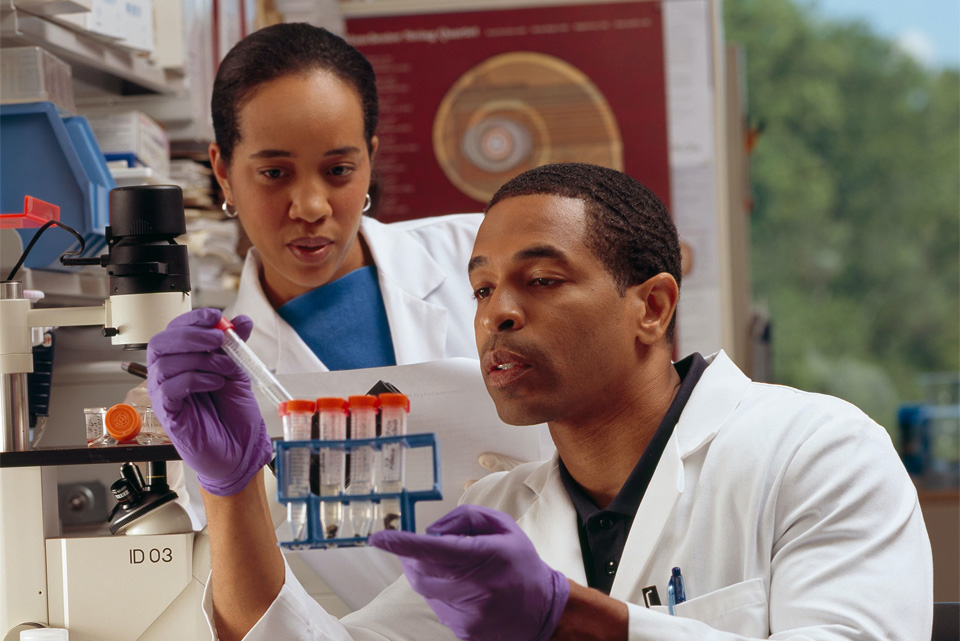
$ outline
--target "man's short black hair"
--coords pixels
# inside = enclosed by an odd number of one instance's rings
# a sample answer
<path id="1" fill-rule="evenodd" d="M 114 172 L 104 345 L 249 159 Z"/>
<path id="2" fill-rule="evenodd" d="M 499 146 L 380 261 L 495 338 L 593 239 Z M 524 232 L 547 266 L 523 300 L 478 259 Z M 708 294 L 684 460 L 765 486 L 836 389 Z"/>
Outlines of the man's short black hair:
<path id="1" fill-rule="evenodd" d="M 639 284 L 660 273 L 670 273 L 679 285 L 681 278 L 681 256 L 677 230 L 667 209 L 655 194 L 637 180 L 619 171 L 594 165 L 579 163 L 559 163 L 541 166 L 525 172 L 505 183 L 492 197 L 487 210 L 506 198 L 528 195 L 554 195 L 583 200 L 588 218 L 587 244 L 611 274 L 621 295 L 631 286 Z M 669 325 L 667 337 L 672 344 L 675 327 L 675 317 Z"/>

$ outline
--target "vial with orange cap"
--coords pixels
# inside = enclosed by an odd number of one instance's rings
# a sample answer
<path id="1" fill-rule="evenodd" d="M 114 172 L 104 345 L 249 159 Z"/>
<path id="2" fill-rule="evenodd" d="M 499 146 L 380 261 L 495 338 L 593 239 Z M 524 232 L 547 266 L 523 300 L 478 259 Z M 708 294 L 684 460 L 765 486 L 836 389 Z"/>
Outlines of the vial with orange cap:
<path id="1" fill-rule="evenodd" d="M 350 484 L 346 492 L 350 495 L 364 495 L 373 493 L 375 488 L 376 449 L 371 445 L 352 448 L 350 459 Z M 350 439 L 368 439 L 376 437 L 376 420 L 379 407 L 379 398 L 373 395 L 359 395 L 348 397 L 350 417 Z M 350 520 L 354 537 L 367 537 L 370 533 L 374 520 L 375 507 L 373 501 L 352 501 L 349 505 Z"/>
<path id="2" fill-rule="evenodd" d="M 112 405 L 103 416 L 104 434 L 88 446 L 93 447 L 107 447 L 119 445 L 127 445 L 137 443 L 137 438 L 140 433 L 142 424 L 140 415 L 133 406 L 123 403 Z"/>
<path id="3" fill-rule="evenodd" d="M 380 477 L 377 490 L 384 494 L 402 492 L 404 480 L 404 447 L 402 443 L 387 443 L 382 446 L 381 455 Z M 379 395 L 381 410 L 381 436 L 386 437 L 404 436 L 407 432 L 407 415 L 410 409 L 409 399 L 406 395 L 399 393 L 384 393 Z M 386 498 L 381 501 L 380 510 L 384 529 L 401 530 L 401 506 L 399 498 Z"/>
<path id="4" fill-rule="evenodd" d="M 346 438 L 346 429 L 348 410 L 348 404 L 345 399 L 337 397 L 323 397 L 316 399 L 319 431 L 319 438 L 323 440 L 342 440 Z M 345 481 L 345 452 L 343 448 L 321 447 L 319 453 L 320 496 L 339 496 L 343 492 Z M 337 538 L 343 525 L 343 504 L 338 501 L 322 501 L 320 505 L 320 523 L 324 538 L 329 539 Z"/>
<path id="5" fill-rule="evenodd" d="M 280 480 L 284 495 L 290 498 L 307 498 L 310 494 L 310 445 L 302 447 L 294 447 L 284 450 L 285 459 L 282 464 L 282 479 Z M 311 437 L 312 421 L 316 408 L 316 403 L 311 400 L 294 399 L 279 402 L 278 409 L 282 421 L 284 441 L 308 441 Z M 293 501 L 287 503 L 287 518 L 294 541 L 303 541 L 309 537 L 308 516 L 308 501 Z"/>

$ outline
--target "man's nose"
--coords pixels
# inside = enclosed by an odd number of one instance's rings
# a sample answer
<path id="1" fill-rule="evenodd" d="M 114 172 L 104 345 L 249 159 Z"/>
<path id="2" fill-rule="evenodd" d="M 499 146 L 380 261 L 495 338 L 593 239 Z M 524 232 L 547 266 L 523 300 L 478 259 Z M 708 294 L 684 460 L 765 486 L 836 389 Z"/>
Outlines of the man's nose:
<path id="1" fill-rule="evenodd" d="M 318 222 L 331 215 L 333 211 L 330 201 L 330 190 L 323 180 L 316 178 L 309 178 L 301 181 L 295 188 L 290 209 L 290 216 L 310 222 Z"/>
<path id="2" fill-rule="evenodd" d="M 502 288 L 498 288 L 491 295 L 482 313 L 482 325 L 488 332 L 500 332 L 521 329 L 525 324 L 525 316 L 517 298 L 512 292 L 507 291 Z"/>

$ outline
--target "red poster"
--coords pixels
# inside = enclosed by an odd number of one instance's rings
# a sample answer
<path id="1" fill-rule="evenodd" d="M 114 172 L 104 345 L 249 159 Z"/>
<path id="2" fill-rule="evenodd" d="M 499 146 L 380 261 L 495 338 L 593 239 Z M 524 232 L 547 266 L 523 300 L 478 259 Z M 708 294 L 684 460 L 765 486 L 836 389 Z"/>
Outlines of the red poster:
<path id="1" fill-rule="evenodd" d="M 377 73 L 380 98 L 379 152 L 376 164 L 381 190 L 379 216 L 384 222 L 480 209 L 500 184 L 528 168 L 552 162 L 590 162 L 623 170 L 643 182 L 669 205 L 669 174 L 661 2 L 648 1 L 350 19 L 347 24 L 348 39 L 370 59 Z"/>

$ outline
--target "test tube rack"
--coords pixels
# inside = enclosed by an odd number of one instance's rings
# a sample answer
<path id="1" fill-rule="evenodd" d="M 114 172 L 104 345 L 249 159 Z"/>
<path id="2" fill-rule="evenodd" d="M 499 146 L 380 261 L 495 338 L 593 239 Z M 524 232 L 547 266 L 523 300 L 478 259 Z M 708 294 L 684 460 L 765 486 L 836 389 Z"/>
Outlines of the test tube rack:
<path id="1" fill-rule="evenodd" d="M 365 545 L 369 537 L 324 538 L 320 522 L 319 510 L 321 502 L 334 501 L 347 505 L 352 502 L 369 501 L 377 504 L 386 499 L 398 499 L 401 507 L 401 530 L 415 532 L 414 506 L 417 502 L 427 500 L 441 500 L 439 444 L 434 433 L 423 433 L 365 439 L 289 441 L 274 441 L 276 474 L 278 479 L 282 479 L 283 452 L 290 449 L 310 447 L 311 457 L 319 456 L 321 448 L 339 449 L 348 451 L 362 447 L 372 446 L 378 452 L 386 445 L 400 442 L 406 449 L 432 447 L 433 473 L 432 489 L 409 491 L 405 488 L 398 493 L 347 494 L 343 492 L 334 496 L 319 496 L 313 493 L 306 497 L 289 497 L 284 494 L 283 483 L 278 483 L 277 501 L 284 504 L 307 502 L 308 506 L 308 536 L 302 540 L 278 542 L 281 547 L 297 550 L 352 547 Z"/>

